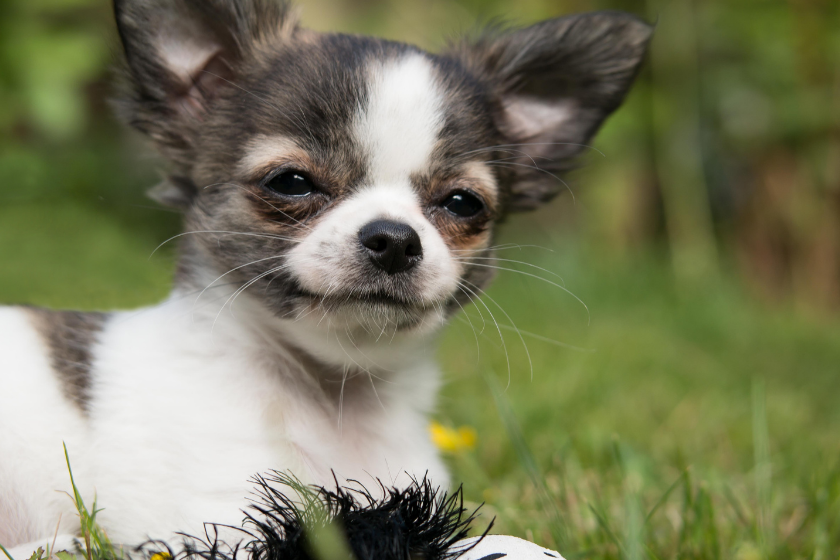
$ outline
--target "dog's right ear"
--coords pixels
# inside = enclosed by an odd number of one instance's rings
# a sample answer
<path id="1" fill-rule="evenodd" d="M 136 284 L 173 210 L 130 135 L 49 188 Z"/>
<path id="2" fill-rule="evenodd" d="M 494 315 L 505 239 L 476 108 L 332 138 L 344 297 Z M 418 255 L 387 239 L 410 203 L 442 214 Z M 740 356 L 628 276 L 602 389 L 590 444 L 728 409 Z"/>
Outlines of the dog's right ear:
<path id="1" fill-rule="evenodd" d="M 591 139 L 606 118 L 620 105 L 637 74 L 654 28 L 632 15 L 619 12 L 594 12 L 560 17 L 517 30 L 490 29 L 484 35 L 458 43 L 449 51 L 494 86 L 499 106 L 496 119 L 508 155 L 507 164 L 513 166 L 514 181 L 508 202 L 508 209 L 514 211 L 534 209 L 557 194 L 561 183 L 555 175 L 563 173 L 574 166 L 574 160 Z"/>
<path id="2" fill-rule="evenodd" d="M 125 55 L 126 87 L 117 103 L 125 119 L 133 126 L 151 137 L 165 155 L 184 171 L 190 168 L 196 126 L 212 108 L 214 100 L 226 88 L 235 87 L 244 62 L 258 56 L 268 46 L 287 39 L 297 31 L 297 24 L 286 3 L 281 0 L 114 0 L 114 12 Z"/>

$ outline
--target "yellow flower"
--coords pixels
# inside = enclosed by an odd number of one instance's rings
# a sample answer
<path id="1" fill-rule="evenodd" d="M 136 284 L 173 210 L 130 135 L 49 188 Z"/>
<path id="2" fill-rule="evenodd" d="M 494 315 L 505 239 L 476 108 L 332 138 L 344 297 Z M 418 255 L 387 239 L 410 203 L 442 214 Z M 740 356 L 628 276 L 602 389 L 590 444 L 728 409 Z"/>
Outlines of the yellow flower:
<path id="1" fill-rule="evenodd" d="M 149 560 L 171 560 L 172 556 L 167 552 L 157 552 L 151 556 Z"/>
<path id="2" fill-rule="evenodd" d="M 433 420 L 429 426 L 429 430 L 431 438 L 436 447 L 442 451 L 452 453 L 474 448 L 477 441 L 477 434 L 474 428 L 467 426 L 462 426 L 456 429 L 445 426 Z"/>

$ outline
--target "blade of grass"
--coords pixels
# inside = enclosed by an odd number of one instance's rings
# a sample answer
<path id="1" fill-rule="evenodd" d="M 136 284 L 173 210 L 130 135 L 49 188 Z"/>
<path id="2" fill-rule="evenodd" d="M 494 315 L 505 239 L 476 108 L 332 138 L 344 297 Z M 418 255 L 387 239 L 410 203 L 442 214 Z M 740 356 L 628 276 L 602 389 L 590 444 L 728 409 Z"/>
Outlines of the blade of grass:
<path id="1" fill-rule="evenodd" d="M 14 559 L 5 547 L 1 544 L 0 545 L 0 549 L 8 559 L 9 560 L 14 560 Z"/>
<path id="2" fill-rule="evenodd" d="M 606 516 L 601 514 L 591 503 L 587 502 L 588 507 L 595 517 L 599 525 L 612 542 L 616 545 L 621 553 L 626 556 L 626 551 L 621 541 L 612 529 L 606 519 Z"/>
<path id="3" fill-rule="evenodd" d="M 647 515 L 643 525 L 647 526 L 651 519 L 656 512 L 667 500 L 670 495 L 679 485 L 682 480 L 687 476 L 688 472 L 691 467 L 690 466 L 685 469 L 660 498 Z"/>
<path id="4" fill-rule="evenodd" d="M 75 482 L 70 462 L 66 444 L 63 444 L 66 463 L 73 492 L 71 498 L 74 502 L 80 521 L 80 526 L 85 545 L 84 555 L 86 560 L 117 560 L 124 557 L 122 551 L 113 546 L 106 534 L 96 522 L 96 516 L 101 510 L 96 507 L 97 501 L 94 497 L 92 511 L 88 510 Z"/>
<path id="5" fill-rule="evenodd" d="M 752 422 L 754 446 L 754 479 L 758 504 L 758 512 L 756 528 L 756 536 L 760 549 L 765 553 L 770 545 L 771 510 L 771 483 L 772 473 L 769 455 L 769 433 L 767 421 L 765 387 L 763 379 L 754 378 L 752 385 L 752 403 L 753 415 Z"/>
<path id="6" fill-rule="evenodd" d="M 276 480 L 292 489 L 297 495 L 299 501 L 291 501 L 291 505 L 296 509 L 302 522 L 306 540 L 309 545 L 316 560 L 353 560 L 354 556 L 352 552 L 348 541 L 338 522 L 332 519 L 329 513 L 328 508 L 321 496 L 311 487 L 300 481 L 293 473 L 275 473 Z"/>
<path id="7" fill-rule="evenodd" d="M 683 495 L 684 497 L 682 511 L 682 516 L 683 522 L 679 532 L 679 536 L 677 546 L 677 557 L 682 557 L 685 545 L 689 535 L 689 529 L 687 521 L 689 517 L 690 512 L 693 508 L 693 502 L 694 502 L 692 490 L 691 472 L 686 469 L 683 481 Z"/>
<path id="8" fill-rule="evenodd" d="M 738 500 L 734 494 L 730 486 L 727 484 L 723 486 L 723 494 L 735 513 L 738 520 L 742 523 L 745 528 L 749 528 L 752 525 Z"/>
<path id="9" fill-rule="evenodd" d="M 544 478 L 527 443 L 518 421 L 509 403 L 492 373 L 482 369 L 482 375 L 492 394 L 497 411 L 510 441 L 517 456 L 537 491 L 546 512 L 553 520 L 551 532 L 558 546 L 565 546 L 568 542 L 564 520 L 556 503 L 552 498 Z"/>

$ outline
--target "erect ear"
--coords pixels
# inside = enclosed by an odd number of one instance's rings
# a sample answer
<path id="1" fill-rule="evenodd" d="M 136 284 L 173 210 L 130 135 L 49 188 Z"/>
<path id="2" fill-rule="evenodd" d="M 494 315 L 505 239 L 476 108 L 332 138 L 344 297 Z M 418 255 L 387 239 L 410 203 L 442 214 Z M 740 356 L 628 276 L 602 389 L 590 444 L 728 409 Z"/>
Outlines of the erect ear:
<path id="1" fill-rule="evenodd" d="M 113 0 L 117 24 L 125 55 L 126 87 L 117 103 L 122 114 L 131 125 L 150 136 L 166 156 L 182 169 L 188 168 L 192 157 L 195 130 L 222 90 L 233 87 L 246 65 L 268 45 L 291 36 L 297 29 L 295 19 L 290 16 L 287 4 L 281 0 Z"/>
<path id="2" fill-rule="evenodd" d="M 510 210 L 531 210 L 555 196 L 561 187 L 558 180 L 550 175 L 564 172 L 572 167 L 574 158 L 584 149 L 604 120 L 621 104 L 639 69 L 653 30 L 651 26 L 634 16 L 620 12 L 595 12 L 548 20 L 524 29 L 503 33 L 492 33 L 457 46 L 454 55 L 495 85 L 499 103 L 498 126 L 508 145 L 500 152 L 512 158 L 514 178 L 509 205 Z"/>

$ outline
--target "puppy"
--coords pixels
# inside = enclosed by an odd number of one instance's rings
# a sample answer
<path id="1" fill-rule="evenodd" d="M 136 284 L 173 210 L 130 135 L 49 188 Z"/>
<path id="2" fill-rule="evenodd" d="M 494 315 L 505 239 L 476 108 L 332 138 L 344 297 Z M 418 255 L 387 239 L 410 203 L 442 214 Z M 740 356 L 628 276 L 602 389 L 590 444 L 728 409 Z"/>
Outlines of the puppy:
<path id="1" fill-rule="evenodd" d="M 204 521 L 238 525 L 254 473 L 272 469 L 291 471 L 304 482 L 330 484 L 333 477 L 400 484 L 427 473 L 436 484 L 447 485 L 447 472 L 427 436 L 427 415 L 433 407 L 440 374 L 432 359 L 435 337 L 450 317 L 480 294 L 491 278 L 495 226 L 510 212 L 532 209 L 552 198 L 561 187 L 556 175 L 568 170 L 606 117 L 620 105 L 642 61 L 652 29 L 634 16 L 612 12 L 572 15 L 518 30 L 493 29 L 433 55 L 409 45 L 361 36 L 316 33 L 299 27 L 288 7 L 270 0 L 115 0 L 115 16 L 125 55 L 125 86 L 117 103 L 124 120 L 149 137 L 170 164 L 171 174 L 152 196 L 183 212 L 185 225 L 172 296 L 158 305 L 134 312 L 85 313 L 18 307 L 0 308 L 0 541 L 20 560 L 59 534 L 59 549 L 79 531 L 69 492 L 62 442 L 67 444 L 78 487 L 89 505 L 98 497 L 99 521 L 114 542 L 133 545 L 150 538 L 169 539 L 178 531 L 201 535 Z"/>

